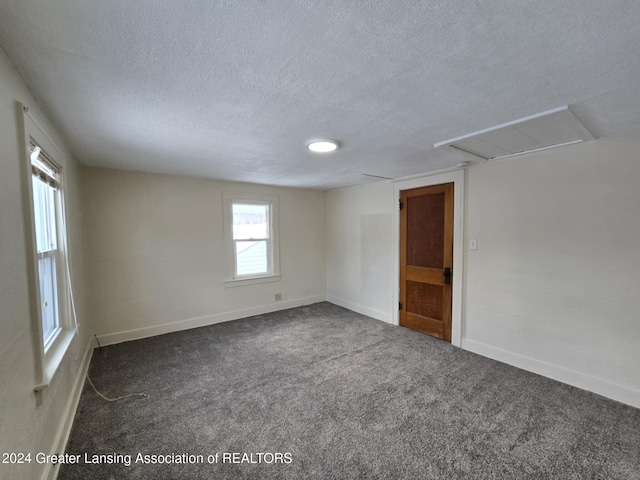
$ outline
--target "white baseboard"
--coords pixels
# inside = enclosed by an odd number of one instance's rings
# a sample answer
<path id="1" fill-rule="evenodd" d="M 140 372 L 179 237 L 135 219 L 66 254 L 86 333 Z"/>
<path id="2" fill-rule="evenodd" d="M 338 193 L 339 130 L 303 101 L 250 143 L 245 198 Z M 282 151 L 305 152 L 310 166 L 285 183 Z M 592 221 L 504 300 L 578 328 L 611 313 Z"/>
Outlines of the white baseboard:
<path id="1" fill-rule="evenodd" d="M 101 346 L 109 345 L 185 330 L 196 328 L 257 315 L 269 313 L 277 311 L 325 301 L 325 295 L 319 295 L 254 307 L 226 312 L 157 325 L 101 335 L 97 337 Z"/>
<path id="2" fill-rule="evenodd" d="M 77 371 L 71 394 L 68 401 L 56 436 L 55 445 L 52 453 L 61 454 L 65 452 L 66 447 L 71 431 L 76 412 L 84 385 L 84 381 L 91 361 L 93 350 L 93 339 L 90 339 L 86 347 L 82 360 Z M 60 468 L 60 464 L 54 464 L 47 462 L 45 470 L 41 479 L 54 480 L 57 476 Z"/>
<path id="3" fill-rule="evenodd" d="M 326 300 L 329 302 L 356 312 L 388 323 L 393 323 L 392 315 L 391 314 L 343 299 L 328 294 Z"/>
<path id="4" fill-rule="evenodd" d="M 519 354 L 473 340 L 462 339 L 462 348 L 489 358 L 562 382 L 606 397 L 635 407 L 640 409 L 640 391 L 627 386 L 618 384 L 596 377 Z"/>

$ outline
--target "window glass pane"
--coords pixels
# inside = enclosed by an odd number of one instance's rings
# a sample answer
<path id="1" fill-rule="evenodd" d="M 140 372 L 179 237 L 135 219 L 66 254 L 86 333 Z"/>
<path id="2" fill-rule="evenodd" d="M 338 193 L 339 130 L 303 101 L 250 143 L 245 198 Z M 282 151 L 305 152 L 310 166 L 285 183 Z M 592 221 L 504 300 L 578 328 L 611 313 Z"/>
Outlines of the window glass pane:
<path id="1" fill-rule="evenodd" d="M 36 229 L 36 243 L 38 252 L 53 250 L 57 248 L 55 201 L 56 190 L 44 182 L 36 176 L 32 176 L 33 194 L 35 227 Z"/>
<path id="2" fill-rule="evenodd" d="M 38 254 L 38 276 L 40 291 L 43 342 L 45 346 L 60 327 L 58 298 L 58 282 L 56 258 L 57 241 L 56 220 L 56 199 L 57 191 L 38 177 L 34 175 L 32 179 L 36 247 Z"/>
<path id="3" fill-rule="evenodd" d="M 252 275 L 259 274 L 268 274 L 267 245 L 267 240 L 261 241 L 236 241 L 236 276 Z"/>
<path id="4" fill-rule="evenodd" d="M 40 295 L 42 314 L 43 338 L 45 344 L 49 338 L 59 328 L 58 307 L 57 303 L 58 301 L 56 259 L 55 255 L 50 255 L 38 260 L 38 269 L 40 288 Z"/>
<path id="5" fill-rule="evenodd" d="M 233 239 L 236 240 L 262 239 L 269 238 L 269 205 L 261 204 L 243 204 L 235 203 L 232 205 L 233 221 Z"/>

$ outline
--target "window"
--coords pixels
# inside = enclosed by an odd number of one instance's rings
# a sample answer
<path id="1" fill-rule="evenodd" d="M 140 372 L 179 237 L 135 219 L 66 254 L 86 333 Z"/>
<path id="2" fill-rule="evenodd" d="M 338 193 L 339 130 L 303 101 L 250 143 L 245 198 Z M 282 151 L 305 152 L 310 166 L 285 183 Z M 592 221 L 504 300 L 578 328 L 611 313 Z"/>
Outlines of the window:
<path id="1" fill-rule="evenodd" d="M 36 368 L 35 391 L 40 392 L 48 387 L 77 333 L 77 321 L 74 309 L 68 257 L 64 191 L 64 170 L 66 163 L 64 154 L 32 115 L 27 107 L 22 105 L 23 113 L 24 155 L 21 166 L 23 171 L 22 182 L 26 230 L 28 274 L 30 291 L 30 309 L 34 344 L 40 346 L 34 350 Z"/>
<path id="2" fill-rule="evenodd" d="M 269 195 L 256 195 L 224 193 L 225 215 L 225 230 L 228 258 L 228 281 L 236 283 L 256 283 L 253 281 L 241 282 L 245 280 L 279 280 L 279 271 L 277 233 L 277 197 Z"/>
<path id="3" fill-rule="evenodd" d="M 61 168 L 49 159 L 39 146 L 32 141 L 30 146 L 31 174 L 34 228 L 37 265 L 38 291 L 42 340 L 43 350 L 47 351 L 61 330 L 61 316 L 60 279 L 64 277 L 61 267 L 63 258 L 59 246 L 63 244 L 59 219 L 61 219 L 60 176 Z"/>
<path id="4" fill-rule="evenodd" d="M 57 221 L 60 202 L 59 196 L 60 190 L 60 168 L 47 158 L 39 146 L 31 143 L 32 188 L 37 266 L 42 328 L 42 339 L 45 352 L 60 331 L 60 305 L 58 284 L 60 276 L 59 271 L 60 259 Z"/>

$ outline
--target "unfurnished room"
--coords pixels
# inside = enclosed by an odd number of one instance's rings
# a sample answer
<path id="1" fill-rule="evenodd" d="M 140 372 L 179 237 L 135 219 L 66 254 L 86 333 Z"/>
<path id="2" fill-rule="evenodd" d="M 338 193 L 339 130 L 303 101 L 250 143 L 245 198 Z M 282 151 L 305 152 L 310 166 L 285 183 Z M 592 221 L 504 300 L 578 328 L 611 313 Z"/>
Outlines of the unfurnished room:
<path id="1" fill-rule="evenodd" d="M 640 55 L 640 1 L 596 1 L 244 1 L 0 0 L 0 478 L 9 480 L 144 479 L 640 479 Z"/>

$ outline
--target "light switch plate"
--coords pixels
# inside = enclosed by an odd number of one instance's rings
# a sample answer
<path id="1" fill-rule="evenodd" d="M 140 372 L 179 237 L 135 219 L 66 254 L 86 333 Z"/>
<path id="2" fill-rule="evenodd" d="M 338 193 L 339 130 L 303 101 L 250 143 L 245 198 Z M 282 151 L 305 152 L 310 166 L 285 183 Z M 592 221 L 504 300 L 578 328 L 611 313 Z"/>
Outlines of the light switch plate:
<path id="1" fill-rule="evenodd" d="M 477 239 L 475 238 L 470 238 L 469 241 L 469 250 L 476 250 L 478 249 L 477 244 Z"/>

